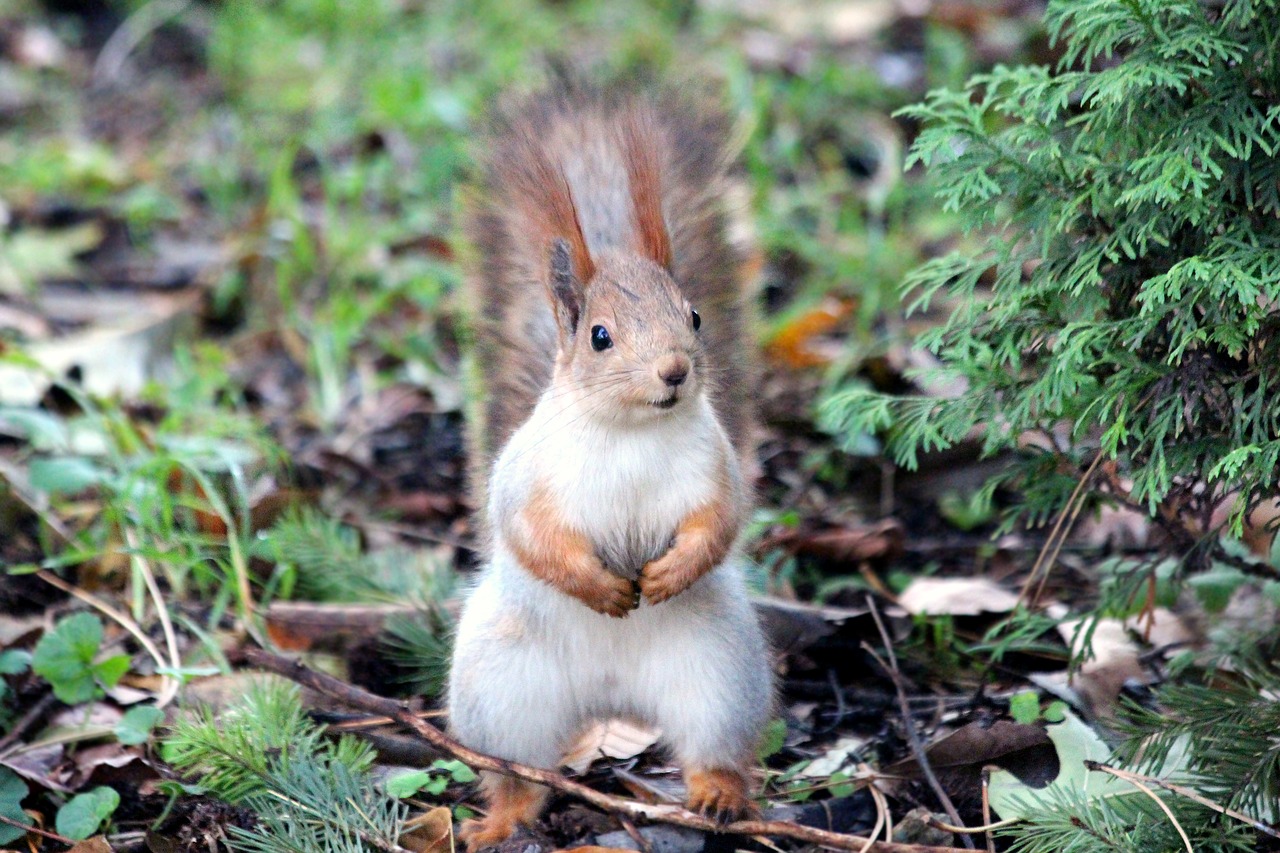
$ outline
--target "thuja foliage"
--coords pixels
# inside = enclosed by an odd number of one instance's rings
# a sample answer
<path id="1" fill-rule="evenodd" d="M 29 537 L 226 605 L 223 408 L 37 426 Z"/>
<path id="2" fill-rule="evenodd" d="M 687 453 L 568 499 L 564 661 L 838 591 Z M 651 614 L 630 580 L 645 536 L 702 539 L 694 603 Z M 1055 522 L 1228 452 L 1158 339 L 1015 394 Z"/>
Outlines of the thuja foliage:
<path id="1" fill-rule="evenodd" d="M 230 828 L 229 844 L 233 849 L 258 853 L 335 853 L 398 849 L 397 841 L 404 829 L 406 807 L 375 784 L 370 770 L 375 755 L 368 745 L 347 734 L 331 740 L 303 711 L 296 686 L 267 681 L 251 690 L 243 703 L 218 715 L 206 710 L 178 723 L 164 743 L 164 755 L 177 770 L 198 777 L 200 785 L 216 798 L 252 809 L 257 819 L 252 830 Z"/>
<path id="2" fill-rule="evenodd" d="M 1084 470 L 1099 457 L 1091 485 L 1170 522 L 1171 530 L 1207 532 L 1216 505 L 1232 500 L 1237 522 L 1249 507 L 1280 492 L 1280 143 L 1280 5 L 1274 0 L 1056 0 L 1048 5 L 1047 28 L 1063 54 L 1057 67 L 1001 67 L 971 79 L 964 91 L 936 91 L 904 113 L 924 125 L 910 156 L 933 175 L 946 208 L 961 213 L 974 230 L 964 249 L 924 264 L 906 282 L 918 307 L 944 294 L 955 309 L 949 321 L 924 339 L 946 368 L 967 381 L 967 392 L 954 398 L 890 397 L 859 387 L 830 397 L 823 412 L 830 426 L 849 435 L 888 430 L 888 448 L 900 462 L 913 467 L 919 454 L 979 434 L 989 452 L 1010 448 L 1031 432 L 1050 436 L 1066 425 L 1070 446 L 1031 457 L 1021 471 L 1021 517 L 1037 522 L 1062 509 Z"/>
<path id="3" fill-rule="evenodd" d="M 972 229 L 960 250 L 922 265 L 906 281 L 916 308 L 945 299 L 954 313 L 923 341 L 966 389 L 957 396 L 893 396 L 846 386 L 823 404 L 826 424 L 852 442 L 868 433 L 883 433 L 896 460 L 914 467 L 919 455 L 979 435 L 987 452 L 1014 451 L 1020 462 L 1003 478 L 1018 494 L 1007 522 L 1037 523 L 1080 507 L 1072 493 L 1142 508 L 1164 525 L 1197 581 L 1210 579 L 1227 550 L 1191 546 L 1214 542 L 1224 506 L 1238 525 L 1251 508 L 1280 494 L 1280 119 L 1280 0 L 1050 0 L 1046 26 L 1062 57 L 1055 67 L 1001 67 L 971 79 L 963 91 L 938 91 L 904 113 L 923 126 L 910 155 L 932 175 L 945 207 L 962 215 Z M 1280 715 L 1274 660 L 1235 654 L 1232 666 L 1205 678 L 1210 687 L 1174 686 L 1160 693 L 1157 709 L 1138 716 L 1115 759 L 1129 770 L 1175 779 L 1244 821 L 1180 794 L 1152 788 L 1174 819 L 1145 794 L 1063 802 L 1006 831 L 1019 852 L 1188 849 L 1177 830 L 1181 824 L 1197 851 L 1252 849 L 1258 834 L 1251 821 L 1275 822 L 1280 760 L 1274 734 Z M 1111 609 L 1142 606 L 1134 591 L 1157 583 L 1156 562 Z M 1274 568 L 1259 563 L 1250 570 L 1274 578 Z"/>

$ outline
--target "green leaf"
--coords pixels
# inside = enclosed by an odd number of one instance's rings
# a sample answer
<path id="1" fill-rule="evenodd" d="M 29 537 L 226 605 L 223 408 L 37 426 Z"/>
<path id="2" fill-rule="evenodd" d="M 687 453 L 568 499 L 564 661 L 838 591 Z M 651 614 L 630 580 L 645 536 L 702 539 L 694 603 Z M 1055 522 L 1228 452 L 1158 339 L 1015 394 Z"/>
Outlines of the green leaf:
<path id="1" fill-rule="evenodd" d="M 780 752 L 784 745 L 787 732 L 786 721 L 781 718 L 775 718 L 768 723 L 763 734 L 758 752 L 759 758 L 764 760 Z"/>
<path id="2" fill-rule="evenodd" d="M 92 673 L 105 687 L 114 687 L 121 677 L 129 668 L 130 658 L 126 655 L 118 655 L 104 660 L 93 666 Z"/>
<path id="3" fill-rule="evenodd" d="M 1010 697 L 1010 714 L 1016 722 L 1026 725 L 1033 723 L 1041 717 L 1040 703 L 1038 694 L 1033 691 L 1022 691 Z"/>
<path id="4" fill-rule="evenodd" d="M 1235 591 L 1247 580 L 1246 575 L 1239 569 L 1221 564 L 1214 564 L 1209 570 L 1188 579 L 1188 584 L 1194 591 L 1206 610 L 1212 613 L 1220 612 L 1226 607 Z"/>
<path id="5" fill-rule="evenodd" d="M 31 653 L 21 649 L 11 649 L 0 653 L 0 675 L 18 675 L 26 672 L 30 665 L 32 657 Z"/>
<path id="6" fill-rule="evenodd" d="M 829 778 L 830 785 L 829 790 L 832 796 L 836 798 L 840 798 L 852 796 L 856 790 L 856 786 L 850 782 L 846 782 L 849 778 L 847 773 L 842 771 L 834 774 Z"/>
<path id="7" fill-rule="evenodd" d="M 144 743 L 148 740 L 153 729 L 164 717 L 164 711 L 152 705 L 141 705 L 130 709 L 116 726 L 114 731 L 120 743 L 130 745 L 136 745 Z"/>
<path id="8" fill-rule="evenodd" d="M 100 786 L 87 792 L 78 794 L 58 810 L 55 821 L 57 832 L 75 840 L 81 840 L 93 835 L 114 812 L 120 803 L 119 793 L 107 786 Z"/>
<path id="9" fill-rule="evenodd" d="M 29 792 L 28 786 L 20 777 L 7 767 L 0 767 L 0 816 L 28 825 L 31 819 L 22 811 L 21 802 Z M 0 845 L 8 845 L 20 839 L 26 834 L 24 830 L 0 821 Z"/>
<path id="10" fill-rule="evenodd" d="M 412 796 L 430 785 L 430 784 L 439 778 L 429 770 L 414 770 L 388 777 L 384 784 L 385 791 L 393 797 L 404 798 Z"/>
<path id="11" fill-rule="evenodd" d="M 78 613 L 63 619 L 37 643 L 32 661 L 33 670 L 51 683 L 56 698 L 68 704 L 76 704 L 90 700 L 96 695 L 97 686 L 94 679 L 93 659 L 102 641 L 103 625 L 97 617 L 88 613 Z"/>
<path id="12" fill-rule="evenodd" d="M 1044 709 L 1043 714 L 1043 718 L 1050 723 L 1059 723 L 1064 720 L 1068 707 L 1066 703 L 1060 700 L 1056 700 Z"/>
<path id="13" fill-rule="evenodd" d="M 29 482 L 34 489 L 53 495 L 73 495 L 83 491 L 90 486 L 104 482 L 108 476 L 107 472 L 85 457 L 77 456 L 67 456 L 38 459 L 33 460 L 29 466 Z"/>
<path id="14" fill-rule="evenodd" d="M 441 759 L 436 761 L 432 764 L 432 768 L 441 770 L 449 773 L 454 782 L 464 784 L 475 781 L 477 777 L 474 771 L 464 763 L 458 760 L 445 760 Z"/>

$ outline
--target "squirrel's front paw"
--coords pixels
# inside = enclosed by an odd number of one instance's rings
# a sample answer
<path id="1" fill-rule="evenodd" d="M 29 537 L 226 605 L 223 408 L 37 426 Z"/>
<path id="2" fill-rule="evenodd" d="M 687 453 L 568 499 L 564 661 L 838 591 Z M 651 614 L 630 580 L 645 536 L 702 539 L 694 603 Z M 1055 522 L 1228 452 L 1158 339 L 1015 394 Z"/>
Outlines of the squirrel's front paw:
<path id="1" fill-rule="evenodd" d="M 601 567 L 590 572 L 579 576 L 570 593 L 595 611 L 612 617 L 622 618 L 639 605 L 639 594 L 634 581 L 614 574 Z"/>
<path id="2" fill-rule="evenodd" d="M 687 560 L 677 556 L 677 552 L 673 550 L 662 557 L 647 564 L 642 571 L 639 581 L 640 592 L 652 604 L 658 604 L 671 598 L 686 590 L 697 579 L 698 574 L 691 571 Z"/>

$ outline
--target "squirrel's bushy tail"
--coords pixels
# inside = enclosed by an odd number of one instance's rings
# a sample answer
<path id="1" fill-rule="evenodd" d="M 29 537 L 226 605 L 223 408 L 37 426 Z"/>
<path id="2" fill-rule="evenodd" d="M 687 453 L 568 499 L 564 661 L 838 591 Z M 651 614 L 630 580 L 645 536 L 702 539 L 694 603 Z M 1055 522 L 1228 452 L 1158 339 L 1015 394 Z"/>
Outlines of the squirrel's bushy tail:
<path id="1" fill-rule="evenodd" d="M 476 339 L 475 352 L 485 394 L 472 435 L 472 487 L 481 494 L 493 457 L 528 416 L 551 380 L 558 339 L 547 285 L 552 241 L 566 239 L 577 279 L 589 284 L 594 268 L 592 257 L 609 250 L 635 251 L 665 266 L 704 319 L 711 393 L 719 417 L 740 451 L 747 445 L 750 361 L 740 259 L 727 238 L 724 199 L 728 124 L 722 114 L 669 89 L 647 95 L 628 89 L 599 89 L 565 84 L 552 91 L 520 100 L 499 111 L 482 156 L 480 187 L 471 201 L 467 225 L 469 240 L 477 255 L 467 272 L 467 287 Z"/>

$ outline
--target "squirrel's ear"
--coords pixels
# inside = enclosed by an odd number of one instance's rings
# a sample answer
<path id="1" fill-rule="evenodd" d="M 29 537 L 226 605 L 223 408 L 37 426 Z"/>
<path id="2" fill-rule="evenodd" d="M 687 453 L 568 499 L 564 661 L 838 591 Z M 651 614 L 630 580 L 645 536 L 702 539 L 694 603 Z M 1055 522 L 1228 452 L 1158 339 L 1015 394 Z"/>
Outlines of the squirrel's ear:
<path id="1" fill-rule="evenodd" d="M 633 211 L 633 249 L 670 272 L 672 264 L 672 248 L 662 211 L 661 169 L 656 157 L 659 146 L 653 138 L 656 132 L 647 113 L 633 112 L 623 126 L 623 148 Z"/>
<path id="2" fill-rule="evenodd" d="M 574 273 L 569 243 L 560 237 L 552 242 L 550 261 L 550 281 L 553 306 L 562 343 L 565 344 L 576 332 L 585 299 L 585 292 L 583 286 Z"/>

